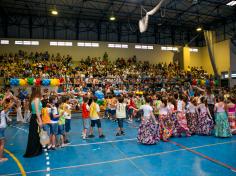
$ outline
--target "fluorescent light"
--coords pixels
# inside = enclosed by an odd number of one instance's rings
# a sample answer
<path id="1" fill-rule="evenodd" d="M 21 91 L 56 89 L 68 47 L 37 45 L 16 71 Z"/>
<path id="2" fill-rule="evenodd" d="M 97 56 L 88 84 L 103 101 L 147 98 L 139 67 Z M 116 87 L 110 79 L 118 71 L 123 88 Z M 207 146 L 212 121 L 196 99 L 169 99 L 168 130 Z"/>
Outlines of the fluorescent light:
<path id="1" fill-rule="evenodd" d="M 0 44 L 4 45 L 9 44 L 9 40 L 2 40 L 1 39 Z"/>
<path id="2" fill-rule="evenodd" d="M 234 0 L 232 1 L 231 1 L 225 5 L 232 6 L 236 5 L 236 1 Z"/>
<path id="3" fill-rule="evenodd" d="M 57 46 L 57 42 L 50 42 L 50 46 Z"/>
<path id="4" fill-rule="evenodd" d="M 148 49 L 153 50 L 155 48 L 152 46 L 148 46 L 147 50 Z"/>
<path id="5" fill-rule="evenodd" d="M 65 42 L 57 42 L 57 45 L 60 46 L 65 46 Z"/>
<path id="6" fill-rule="evenodd" d="M 31 45 L 31 42 L 29 41 L 23 41 L 23 45 Z"/>
<path id="7" fill-rule="evenodd" d="M 58 15 L 58 11 L 55 9 L 51 11 L 51 14 L 54 15 Z"/>
<path id="8" fill-rule="evenodd" d="M 73 43 L 71 42 L 65 42 L 65 46 L 73 46 Z"/>
<path id="9" fill-rule="evenodd" d="M 79 42 L 78 41 L 77 46 L 84 47 L 85 45 L 85 43 L 83 42 Z"/>
<path id="10" fill-rule="evenodd" d="M 39 45 L 39 41 L 31 41 L 31 45 Z"/>
<path id="11" fill-rule="evenodd" d="M 128 45 L 126 44 L 122 44 L 122 48 L 128 48 Z"/>
<path id="12" fill-rule="evenodd" d="M 135 45 L 135 49 L 141 49 L 143 47 L 140 45 Z"/>
<path id="13" fill-rule="evenodd" d="M 198 52 L 198 49 L 196 48 L 190 48 L 190 52 Z"/>
<path id="14" fill-rule="evenodd" d="M 236 78 L 236 73 L 232 73 L 231 76 L 232 78 Z"/>
<path id="15" fill-rule="evenodd" d="M 92 43 L 92 47 L 99 47 L 99 43 Z"/>
<path id="16" fill-rule="evenodd" d="M 197 32 L 201 32 L 202 30 L 202 28 L 201 27 L 197 27 L 196 30 Z"/>

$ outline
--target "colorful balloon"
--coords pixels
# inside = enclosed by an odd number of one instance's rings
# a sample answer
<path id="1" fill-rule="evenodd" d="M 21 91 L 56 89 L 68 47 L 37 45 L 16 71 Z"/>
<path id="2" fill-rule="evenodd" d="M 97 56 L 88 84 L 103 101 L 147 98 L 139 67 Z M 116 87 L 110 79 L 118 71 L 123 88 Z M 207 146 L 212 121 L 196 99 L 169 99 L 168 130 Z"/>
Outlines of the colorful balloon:
<path id="1" fill-rule="evenodd" d="M 214 85 L 214 81 L 212 80 L 210 80 L 210 86 L 212 87 Z"/>
<path id="2" fill-rule="evenodd" d="M 19 79 L 19 85 L 22 86 L 26 86 L 27 84 L 27 80 L 25 79 Z"/>
<path id="3" fill-rule="evenodd" d="M 27 79 L 28 85 L 34 85 L 35 79 L 33 78 L 29 78 Z"/>
<path id="4" fill-rule="evenodd" d="M 201 85 L 205 85 L 205 80 L 201 80 Z"/>
<path id="5" fill-rule="evenodd" d="M 53 86 L 59 86 L 60 84 L 60 80 L 58 79 L 51 79 L 50 81 L 50 85 Z"/>
<path id="6" fill-rule="evenodd" d="M 198 85 L 202 84 L 201 83 L 201 80 L 199 78 L 197 81 Z"/>
<path id="7" fill-rule="evenodd" d="M 38 86 L 42 85 L 41 84 L 41 79 L 39 78 L 38 77 L 35 81 L 35 85 Z"/>
<path id="8" fill-rule="evenodd" d="M 13 86 L 18 86 L 19 84 L 19 79 L 11 78 L 10 81 L 10 85 Z"/>
<path id="9" fill-rule="evenodd" d="M 45 86 L 49 86 L 51 81 L 50 79 L 43 79 L 42 81 L 42 85 Z"/>
<path id="10" fill-rule="evenodd" d="M 208 80 L 206 80 L 205 85 L 208 86 L 210 85 L 210 81 Z"/>
<path id="11" fill-rule="evenodd" d="M 217 80 L 215 80 L 214 83 L 215 86 L 218 86 L 219 85 L 219 81 Z"/>
<path id="12" fill-rule="evenodd" d="M 60 78 L 60 84 L 63 84 L 64 82 L 64 78 Z"/>
<path id="13" fill-rule="evenodd" d="M 192 82 L 192 85 L 197 85 L 197 80 L 195 78 Z"/>

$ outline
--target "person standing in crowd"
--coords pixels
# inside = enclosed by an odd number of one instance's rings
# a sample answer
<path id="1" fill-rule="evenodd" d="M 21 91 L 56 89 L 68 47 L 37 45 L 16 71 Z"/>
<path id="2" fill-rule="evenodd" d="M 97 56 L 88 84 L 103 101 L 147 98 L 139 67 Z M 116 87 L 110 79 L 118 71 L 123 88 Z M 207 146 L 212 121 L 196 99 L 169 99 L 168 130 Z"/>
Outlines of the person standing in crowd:
<path id="1" fill-rule="evenodd" d="M 186 113 L 185 111 L 186 103 L 182 100 L 185 98 L 181 95 L 178 95 L 179 99 L 177 101 L 177 111 L 176 115 L 177 121 L 177 126 L 175 127 L 177 131 L 177 136 L 182 136 L 183 133 L 185 133 L 187 137 L 191 136 L 191 135 L 190 131 L 187 125 Z"/>
<path id="2" fill-rule="evenodd" d="M 163 97 L 162 102 L 159 107 L 159 117 L 160 129 L 160 133 L 161 139 L 165 142 L 167 142 L 170 137 L 171 137 L 173 128 L 173 122 L 171 118 L 171 109 L 169 109 L 169 107 L 167 103 L 167 99 Z"/>
<path id="3" fill-rule="evenodd" d="M 199 135 L 211 135 L 212 131 L 214 127 L 214 124 L 213 119 L 208 108 L 208 104 L 206 99 L 205 97 L 201 97 L 200 99 L 200 103 L 197 108 L 199 113 L 198 114 L 198 122 L 196 133 Z"/>
<path id="4" fill-rule="evenodd" d="M 65 99 L 65 103 L 63 103 L 63 108 L 65 112 L 64 111 L 65 119 L 65 144 L 69 144 L 70 143 L 69 138 L 69 133 L 71 129 L 71 105 L 69 104 L 69 100 L 70 100 L 69 96 L 66 96 Z"/>
<path id="5" fill-rule="evenodd" d="M 58 129 L 58 134 L 60 137 L 60 144 L 59 144 L 61 148 L 65 147 L 65 142 L 64 144 L 65 138 L 64 140 L 65 132 L 65 112 L 63 108 L 63 102 L 64 98 L 63 97 L 59 105 L 58 112 L 59 110 L 59 114 Z"/>
<path id="6" fill-rule="evenodd" d="M 232 134 L 236 134 L 236 107 L 235 100 L 232 96 L 231 98 L 230 96 L 229 101 L 227 105 L 228 113 L 228 117 L 230 125 L 231 131 Z"/>
<path id="7" fill-rule="evenodd" d="M 6 118 L 6 114 L 9 110 L 14 104 L 14 101 L 10 101 L 10 102 L 3 105 L 3 109 L 1 110 L 0 117 L 0 163 L 3 162 L 7 161 L 8 159 L 9 158 L 5 158 L 3 152 L 4 152 L 5 136 L 5 130 L 7 126 Z M 12 97 L 9 98 L 12 99 Z"/>
<path id="8" fill-rule="evenodd" d="M 97 97 L 93 97 L 92 104 L 91 102 L 90 109 L 90 113 L 89 113 L 91 121 L 89 136 L 87 137 L 92 138 L 94 137 L 93 131 L 93 127 L 94 129 L 95 125 L 97 125 L 99 136 L 99 138 L 103 138 L 106 136 L 102 133 L 101 122 L 101 121 L 99 117 L 100 108 L 98 104 L 96 103 L 97 101 Z"/>
<path id="9" fill-rule="evenodd" d="M 83 129 L 82 134 L 82 138 L 85 139 L 86 139 L 87 135 L 87 130 L 89 129 L 90 123 L 89 112 L 90 108 L 88 104 L 88 99 L 89 101 L 88 97 L 84 97 L 83 100 L 83 102 L 81 106 L 82 112 Z"/>
<path id="10" fill-rule="evenodd" d="M 208 106 L 210 113 L 213 118 L 213 119 L 215 123 L 214 109 L 215 101 L 215 97 L 213 93 L 212 92 L 211 88 L 209 87 L 208 86 L 206 93 L 206 97 L 208 105 Z"/>
<path id="11" fill-rule="evenodd" d="M 214 110 L 216 114 L 215 117 L 215 125 L 214 132 L 216 137 L 228 137 L 232 136 L 231 133 L 229 124 L 228 119 L 228 117 L 226 111 L 227 106 L 226 105 L 224 102 L 224 97 L 222 96 L 219 97 L 219 102 L 215 104 L 215 106 Z"/>
<path id="12" fill-rule="evenodd" d="M 187 117 L 187 123 L 190 130 L 191 134 L 196 134 L 198 122 L 198 118 L 197 105 L 197 99 L 193 97 L 191 97 L 190 100 L 187 110 L 186 119 Z"/>
<path id="13" fill-rule="evenodd" d="M 17 120 L 17 122 L 23 122 L 24 120 L 22 114 L 22 109 L 21 100 L 19 99 L 17 99 L 16 106 Z"/>
<path id="14" fill-rule="evenodd" d="M 42 146 L 40 143 L 39 132 L 38 134 L 39 127 L 42 127 L 41 112 L 42 108 L 41 95 L 41 88 L 39 87 L 32 87 L 31 100 L 31 106 L 32 116 L 30 120 L 29 129 L 28 139 L 26 151 L 24 155 L 24 157 L 28 158 L 37 156 L 41 154 L 42 154 Z"/>
<path id="15" fill-rule="evenodd" d="M 116 116 L 118 123 L 118 131 L 116 135 L 116 136 L 120 136 L 125 134 L 124 132 L 123 125 L 123 121 L 126 117 L 126 103 L 124 103 L 124 97 L 120 96 L 119 98 L 118 96 L 118 102 L 116 108 Z"/>
<path id="16" fill-rule="evenodd" d="M 47 133 L 50 138 L 52 126 L 51 125 L 51 120 L 49 112 L 48 103 L 49 103 L 48 101 L 44 99 L 43 101 L 42 99 L 42 113 L 41 111 L 42 124 L 43 130 L 47 132 Z M 51 147 L 51 144 L 48 144 L 48 149 L 52 148 Z M 47 146 L 43 146 L 44 149 Z"/>
<path id="17" fill-rule="evenodd" d="M 31 115 L 31 113 L 29 107 L 29 99 L 27 96 L 26 99 L 24 101 L 24 123 L 25 123 L 29 122 Z"/>
<path id="18" fill-rule="evenodd" d="M 151 99 L 150 97 L 146 97 L 146 104 L 142 105 L 139 109 L 143 110 L 143 115 L 141 119 L 141 123 L 138 130 L 138 135 L 137 139 L 139 143 L 146 144 L 150 144 L 148 145 L 155 144 L 160 140 L 159 131 L 159 125 L 153 113 L 153 109 L 150 105 Z"/>
<path id="19" fill-rule="evenodd" d="M 51 96 L 49 99 L 50 108 L 49 111 L 51 122 L 51 145 L 52 143 L 51 149 L 49 146 L 48 149 L 50 149 L 55 150 L 56 148 L 56 140 L 58 132 L 58 123 L 59 119 L 60 115 L 59 117 L 58 107 L 58 103 L 54 103 L 56 102 L 55 100 L 55 96 Z"/>

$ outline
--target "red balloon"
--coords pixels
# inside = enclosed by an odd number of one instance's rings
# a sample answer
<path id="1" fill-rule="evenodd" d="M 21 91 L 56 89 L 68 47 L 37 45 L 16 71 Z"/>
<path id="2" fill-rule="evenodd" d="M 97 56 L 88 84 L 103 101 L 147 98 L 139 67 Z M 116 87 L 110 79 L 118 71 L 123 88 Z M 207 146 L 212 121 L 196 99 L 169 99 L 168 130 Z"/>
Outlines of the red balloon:
<path id="1" fill-rule="evenodd" d="M 62 84 L 64 82 L 64 78 L 60 78 L 60 83 Z"/>
<path id="2" fill-rule="evenodd" d="M 41 84 L 41 79 L 39 78 L 38 77 L 35 81 L 35 85 L 38 86 L 42 85 Z"/>
<path id="3" fill-rule="evenodd" d="M 197 85 L 197 80 L 195 78 L 192 82 L 193 85 Z"/>
<path id="4" fill-rule="evenodd" d="M 210 82 L 210 86 L 213 86 L 214 85 L 214 81 L 212 79 Z"/>

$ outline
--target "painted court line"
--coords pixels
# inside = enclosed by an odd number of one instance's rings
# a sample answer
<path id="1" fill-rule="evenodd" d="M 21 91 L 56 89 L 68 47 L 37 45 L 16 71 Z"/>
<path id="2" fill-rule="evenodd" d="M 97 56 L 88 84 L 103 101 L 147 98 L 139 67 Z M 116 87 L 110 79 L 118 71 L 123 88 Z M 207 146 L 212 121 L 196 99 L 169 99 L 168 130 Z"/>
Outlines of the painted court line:
<path id="1" fill-rule="evenodd" d="M 184 148 L 180 148 L 182 149 L 178 149 L 169 151 L 155 153 L 143 155 L 141 155 L 130 157 L 121 158 L 121 159 L 105 161 L 93 163 L 85 164 L 71 166 L 59 167 L 55 168 L 51 168 L 50 171 L 62 170 L 65 169 L 78 168 L 92 166 L 100 165 L 104 164 L 115 163 L 123 161 L 131 160 L 148 157 L 155 156 L 160 156 L 166 154 L 178 152 L 182 151 L 186 151 L 186 149 Z M 234 143 L 236 142 L 236 140 L 233 141 L 225 142 L 210 144 L 199 146 L 193 147 L 188 149 L 190 149 L 201 148 L 214 146 L 221 145 L 225 144 Z M 33 170 L 35 171 L 31 171 L 25 172 L 28 174 L 32 173 L 47 172 L 47 170 Z M 13 173 L 11 174 L 6 174 L 3 176 L 9 176 L 18 175 L 22 173 Z"/>
<path id="2" fill-rule="evenodd" d="M 8 150 L 6 149 L 4 149 L 4 153 L 5 152 L 15 161 L 17 165 L 20 170 L 21 173 L 18 174 L 21 174 L 22 176 L 26 176 L 26 173 L 22 165 L 19 160 L 15 157 L 15 155 Z"/>
<path id="3" fill-rule="evenodd" d="M 235 172 L 236 172 L 236 168 L 233 167 L 222 162 L 212 158 L 201 153 L 194 150 L 192 149 L 194 148 L 189 148 L 181 144 L 170 140 L 169 142 L 184 149 L 188 151 L 204 158 L 214 163 L 229 169 Z M 210 145 L 213 146 L 213 145 L 214 144 Z"/>
<path id="4" fill-rule="evenodd" d="M 132 141 L 137 140 L 137 138 L 128 138 L 128 139 L 114 140 L 107 141 L 101 142 L 87 143 L 82 144 L 78 144 L 68 145 L 68 147 L 72 147 L 83 146 L 93 145 L 104 144 L 115 143 L 119 142 Z"/>
<path id="5" fill-rule="evenodd" d="M 12 125 L 9 126 L 12 127 L 13 127 L 25 132 L 25 133 L 29 133 L 27 132 L 29 131 L 23 128 Z"/>

